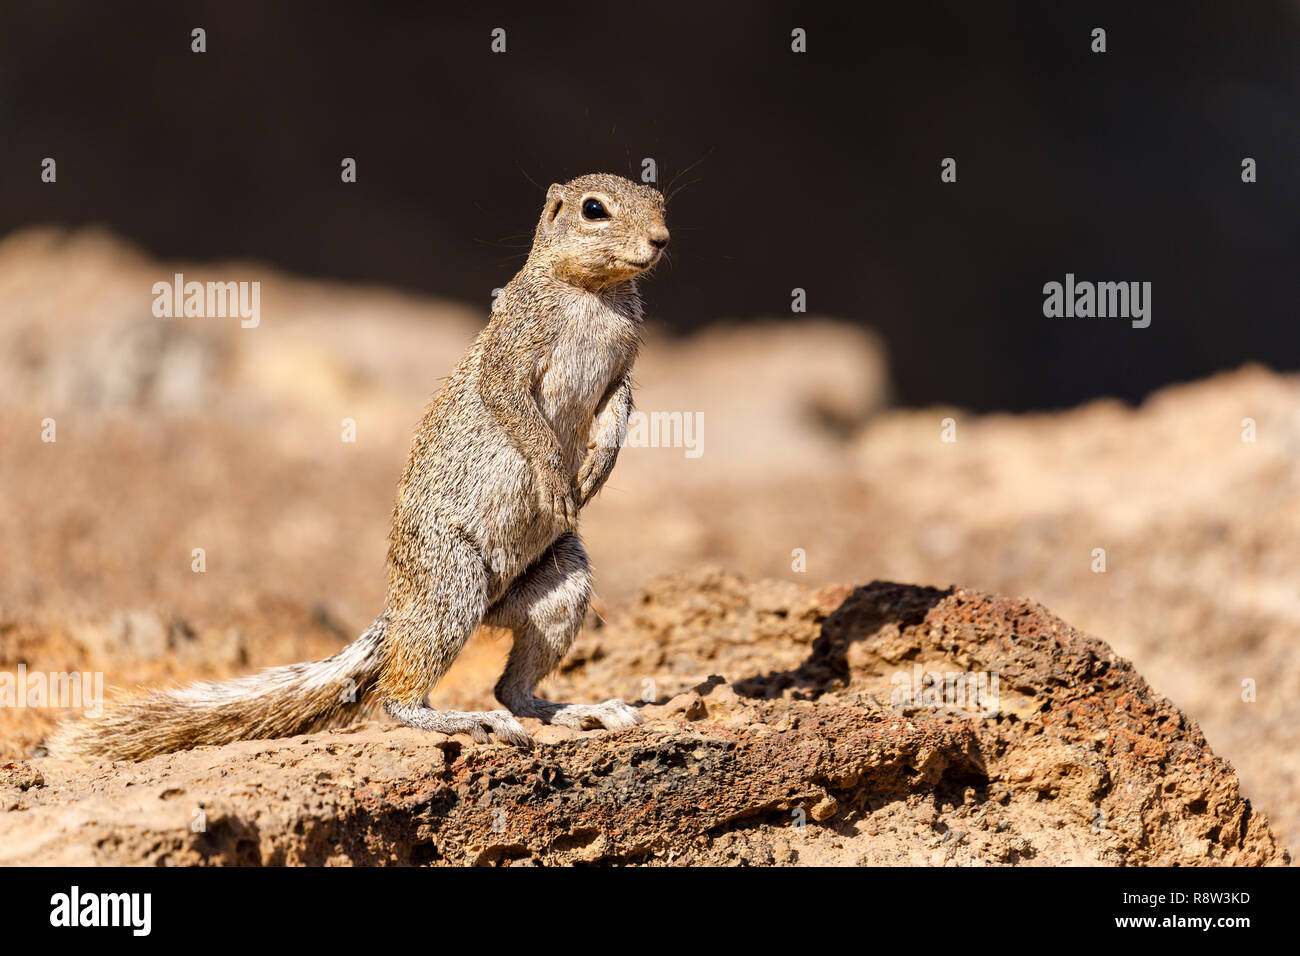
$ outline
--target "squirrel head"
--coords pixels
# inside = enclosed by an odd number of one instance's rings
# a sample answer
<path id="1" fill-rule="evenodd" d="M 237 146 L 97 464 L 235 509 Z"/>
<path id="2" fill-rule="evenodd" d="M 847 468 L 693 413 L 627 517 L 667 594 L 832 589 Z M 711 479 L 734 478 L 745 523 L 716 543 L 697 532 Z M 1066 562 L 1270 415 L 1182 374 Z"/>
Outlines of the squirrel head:
<path id="1" fill-rule="evenodd" d="M 628 280 L 656 265 L 670 237 L 665 222 L 665 200 L 657 189 L 611 174 L 592 174 L 549 187 L 545 207 L 536 231 L 530 259 L 548 266 L 559 279 L 584 288 L 599 289 Z"/>

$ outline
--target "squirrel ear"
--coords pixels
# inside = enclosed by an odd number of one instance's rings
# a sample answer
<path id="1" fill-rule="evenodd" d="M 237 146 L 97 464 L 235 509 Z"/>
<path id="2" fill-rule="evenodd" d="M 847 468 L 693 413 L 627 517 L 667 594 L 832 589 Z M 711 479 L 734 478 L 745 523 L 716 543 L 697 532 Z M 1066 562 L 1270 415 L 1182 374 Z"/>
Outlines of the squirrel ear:
<path id="1" fill-rule="evenodd" d="M 553 184 L 548 188 L 546 206 L 543 217 L 543 223 L 548 229 L 552 227 L 562 207 L 564 198 L 563 187 L 559 184 Z"/>

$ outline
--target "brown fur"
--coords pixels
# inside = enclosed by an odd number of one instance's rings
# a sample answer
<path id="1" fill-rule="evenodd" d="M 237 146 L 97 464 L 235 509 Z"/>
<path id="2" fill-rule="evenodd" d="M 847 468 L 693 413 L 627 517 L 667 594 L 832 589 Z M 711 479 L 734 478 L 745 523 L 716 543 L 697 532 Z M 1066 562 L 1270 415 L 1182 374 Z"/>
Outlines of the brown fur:
<path id="1" fill-rule="evenodd" d="M 631 407 L 630 371 L 638 349 L 642 312 L 634 278 L 655 265 L 668 238 L 661 194 L 620 177 L 598 173 L 550 187 L 528 261 L 498 296 L 490 321 L 430 405 L 416 435 L 397 495 L 390 538 L 387 608 L 357 641 L 327 661 L 276 668 L 237 681 L 195 684 L 177 691 L 152 691 L 118 705 L 101 719 L 64 726 L 51 742 L 52 752 L 129 759 L 240 739 L 291 735 L 354 719 L 376 703 L 408 726 L 487 739 L 489 732 L 520 746 L 531 743 L 515 717 L 530 716 L 571 726 L 627 727 L 641 721 L 635 709 L 617 699 L 594 705 L 557 704 L 534 696 L 535 685 L 560 662 L 581 626 L 591 589 L 590 566 L 576 530 L 578 513 L 603 486 L 616 460 Z M 515 642 L 495 695 L 508 710 L 474 713 L 434 711 L 425 700 L 481 622 L 511 628 Z M 594 198 L 604 206 L 609 218 L 592 220 L 583 215 L 583 201 Z"/>

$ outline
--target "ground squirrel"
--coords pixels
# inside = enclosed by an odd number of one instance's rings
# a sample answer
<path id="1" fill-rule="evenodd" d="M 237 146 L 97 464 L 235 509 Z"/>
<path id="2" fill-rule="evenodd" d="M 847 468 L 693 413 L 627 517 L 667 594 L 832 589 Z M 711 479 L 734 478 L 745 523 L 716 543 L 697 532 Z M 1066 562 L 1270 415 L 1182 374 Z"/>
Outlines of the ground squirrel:
<path id="1" fill-rule="evenodd" d="M 268 669 L 258 676 L 151 691 L 111 708 L 103 718 L 64 725 L 50 742 L 51 753 L 130 759 L 241 739 L 291 736 L 356 718 L 375 704 L 409 727 L 528 745 L 531 740 L 516 718 L 526 716 L 568 726 L 628 727 L 642 722 L 638 710 L 618 699 L 592 705 L 554 703 L 534 696 L 537 683 L 560 663 L 585 617 L 593 577 L 576 527 L 579 510 L 604 486 L 625 437 L 632 399 L 629 375 L 640 341 L 642 314 L 635 278 L 657 264 L 669 239 L 662 194 L 615 175 L 597 174 L 550 186 L 529 257 L 517 275 L 498 293 L 490 320 L 430 404 L 418 430 L 398 490 L 390 539 L 387 607 L 359 639 L 329 659 Z M 427 705 L 427 696 L 481 623 L 511 629 L 514 643 L 494 695 L 507 710 L 480 712 L 437 711 Z"/>

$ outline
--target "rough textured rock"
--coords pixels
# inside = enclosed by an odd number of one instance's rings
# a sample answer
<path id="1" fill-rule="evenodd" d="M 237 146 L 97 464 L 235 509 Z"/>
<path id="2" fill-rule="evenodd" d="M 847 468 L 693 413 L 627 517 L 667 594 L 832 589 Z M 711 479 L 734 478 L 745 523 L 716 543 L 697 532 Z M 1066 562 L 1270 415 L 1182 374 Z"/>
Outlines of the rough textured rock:
<path id="1" fill-rule="evenodd" d="M 886 583 L 811 591 L 780 583 L 749 584 L 722 571 L 653 581 L 631 608 L 583 636 L 579 652 L 549 689 L 552 696 L 653 695 L 644 727 L 615 733 L 539 727 L 532 753 L 375 723 L 288 740 L 247 742 L 129 764 L 76 765 L 42 758 L 0 767 L 0 861 L 4 863 L 301 864 L 765 864 L 828 863 L 1240 865 L 1287 863 L 1287 853 L 1241 793 L 1233 768 L 1212 753 L 1198 727 L 1100 641 L 1076 631 L 1033 602 Z M 899 687 L 918 673 L 998 676 L 996 700 L 903 698 Z"/>

